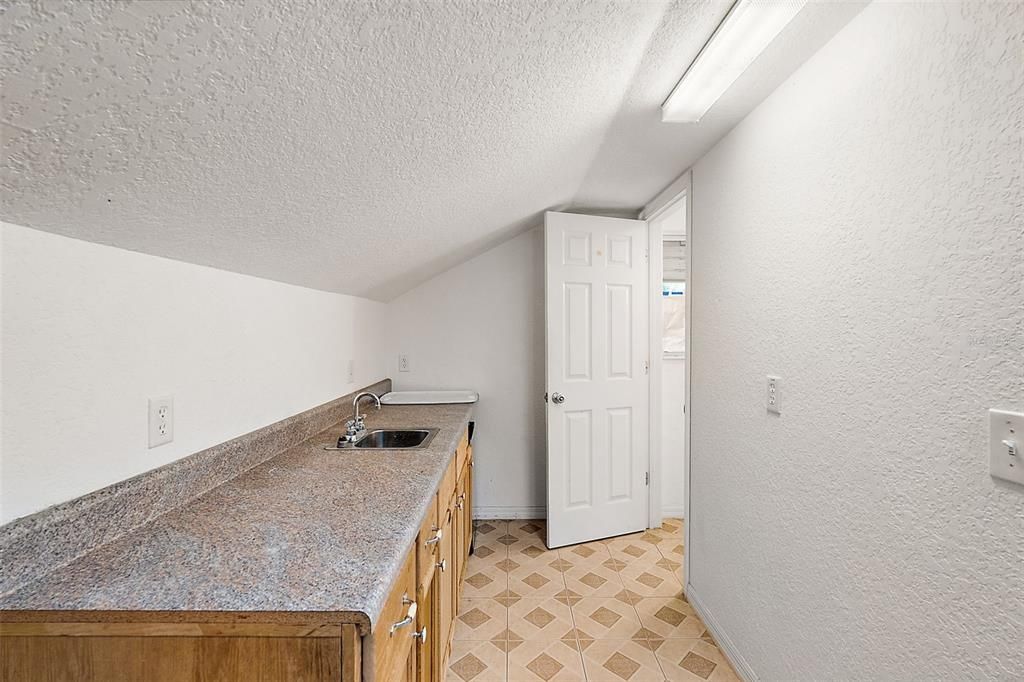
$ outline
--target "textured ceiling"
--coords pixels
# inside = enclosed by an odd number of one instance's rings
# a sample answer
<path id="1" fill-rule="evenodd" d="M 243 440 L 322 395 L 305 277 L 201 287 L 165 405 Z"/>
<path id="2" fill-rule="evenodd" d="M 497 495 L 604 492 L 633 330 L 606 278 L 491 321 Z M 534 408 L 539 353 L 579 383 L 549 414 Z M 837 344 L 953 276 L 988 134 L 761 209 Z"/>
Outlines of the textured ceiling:
<path id="1" fill-rule="evenodd" d="M 332 291 L 386 299 L 536 223 L 545 209 L 575 207 L 627 210 L 639 208 L 704 152 L 848 18 L 834 8 L 781 54 L 760 60 L 700 125 L 660 124 L 658 107 L 729 7 L 729 0 L 641 2 L 496 0 L 491 2 L 336 2 L 1 2 L 3 60 L 0 66 L 3 146 L 0 218 L 73 237 Z"/>

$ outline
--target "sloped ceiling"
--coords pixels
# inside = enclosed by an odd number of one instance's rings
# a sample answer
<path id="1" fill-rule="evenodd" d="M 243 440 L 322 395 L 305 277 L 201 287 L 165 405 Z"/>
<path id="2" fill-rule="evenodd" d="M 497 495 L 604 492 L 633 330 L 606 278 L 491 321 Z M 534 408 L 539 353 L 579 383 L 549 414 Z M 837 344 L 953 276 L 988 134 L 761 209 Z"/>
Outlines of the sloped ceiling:
<path id="1" fill-rule="evenodd" d="M 616 2 L 602 0 L 383 1 L 207 2 L 2 2 L 3 62 L 0 66 L 3 146 L 0 217 L 7 221 L 82 239 L 330 291 L 387 299 L 535 224 L 546 208 L 636 210 L 687 167 L 850 17 L 832 10 L 780 55 L 758 62 L 701 125 L 660 124 L 658 107 L 730 6 L 729 0 Z"/>

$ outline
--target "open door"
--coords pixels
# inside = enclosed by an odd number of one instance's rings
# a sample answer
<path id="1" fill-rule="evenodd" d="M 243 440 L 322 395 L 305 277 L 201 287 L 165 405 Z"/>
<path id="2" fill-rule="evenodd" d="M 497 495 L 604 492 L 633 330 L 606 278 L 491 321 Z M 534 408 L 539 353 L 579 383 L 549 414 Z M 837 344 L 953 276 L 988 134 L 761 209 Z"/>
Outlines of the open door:
<path id="1" fill-rule="evenodd" d="M 545 214 L 545 266 L 548 501 L 547 546 L 556 547 L 642 530 L 648 526 L 649 398 L 648 386 L 649 314 L 647 225 L 644 221 L 551 212 Z"/>

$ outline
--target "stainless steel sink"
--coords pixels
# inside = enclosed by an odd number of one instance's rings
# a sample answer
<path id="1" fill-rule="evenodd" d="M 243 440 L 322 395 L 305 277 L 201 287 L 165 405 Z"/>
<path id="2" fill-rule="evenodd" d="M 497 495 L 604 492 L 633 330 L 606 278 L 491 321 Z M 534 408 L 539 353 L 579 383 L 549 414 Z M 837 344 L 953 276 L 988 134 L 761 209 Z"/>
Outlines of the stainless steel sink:
<path id="1" fill-rule="evenodd" d="M 437 432 L 437 429 L 409 429 L 405 430 L 377 429 L 368 432 L 354 444 L 354 448 L 389 449 L 398 449 L 421 448 L 426 447 Z"/>
<path id="2" fill-rule="evenodd" d="M 427 447 L 438 432 L 437 428 L 414 428 L 410 429 L 377 429 L 368 431 L 352 444 L 343 440 L 339 441 L 337 448 L 328 448 L 330 449 L 419 449 Z"/>

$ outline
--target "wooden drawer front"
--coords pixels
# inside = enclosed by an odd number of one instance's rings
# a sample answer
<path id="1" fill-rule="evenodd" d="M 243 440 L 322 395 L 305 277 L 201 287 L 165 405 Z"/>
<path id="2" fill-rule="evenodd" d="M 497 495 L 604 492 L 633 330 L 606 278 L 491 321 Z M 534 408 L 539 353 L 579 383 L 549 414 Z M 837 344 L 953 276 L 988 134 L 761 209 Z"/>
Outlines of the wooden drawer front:
<path id="1" fill-rule="evenodd" d="M 461 474 L 467 461 L 469 454 L 468 430 L 463 434 L 456 451 L 456 470 L 457 474 Z"/>
<path id="2" fill-rule="evenodd" d="M 383 609 L 379 622 L 375 625 L 374 640 L 374 661 L 375 679 L 381 682 L 389 682 L 403 677 L 408 658 L 415 642 L 413 635 L 416 630 L 415 621 L 391 631 L 392 626 L 407 617 L 416 598 L 416 552 L 411 548 Z"/>
<path id="3" fill-rule="evenodd" d="M 431 502 L 418 534 L 416 547 L 417 561 L 417 580 L 418 592 L 421 594 L 425 593 L 430 583 L 438 558 L 441 533 L 437 510 L 437 497 L 435 493 Z"/>
<path id="4" fill-rule="evenodd" d="M 271 682 L 306 680 L 342 682 L 343 655 L 341 638 L 301 637 L 57 636 L 20 637 L 3 637 L 0 643 L 3 653 L 0 657 L 0 680 L 16 682 L 95 682 L 143 680 L 147 682 L 193 682 L 197 680 L 239 680 Z"/>

